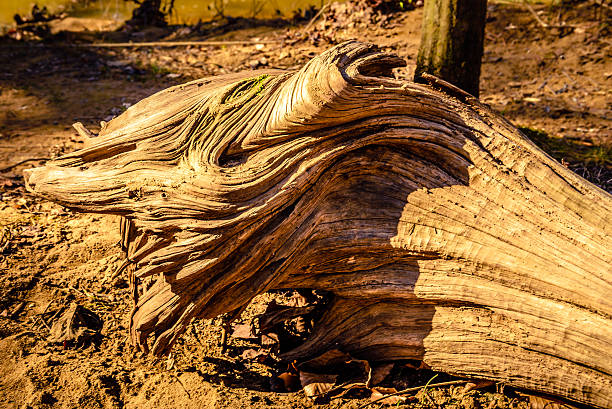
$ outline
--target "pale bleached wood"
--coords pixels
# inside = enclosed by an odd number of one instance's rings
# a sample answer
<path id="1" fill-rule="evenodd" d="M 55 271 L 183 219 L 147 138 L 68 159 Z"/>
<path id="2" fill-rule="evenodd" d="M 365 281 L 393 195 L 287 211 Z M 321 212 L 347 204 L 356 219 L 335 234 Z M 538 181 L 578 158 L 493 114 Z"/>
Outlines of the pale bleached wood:
<path id="1" fill-rule="evenodd" d="M 434 369 L 465 376 L 487 378 L 603 408 L 612 407 L 612 373 L 611 196 L 548 157 L 505 120 L 468 95 L 438 81 L 432 81 L 434 88 L 391 78 L 391 69 L 405 62 L 368 44 L 348 41 L 315 58 L 297 72 L 248 73 L 194 81 L 161 92 L 136 104 L 106 126 L 88 147 L 27 172 L 28 188 L 50 199 L 82 211 L 123 215 L 122 234 L 134 286 L 151 276 L 155 281 L 137 300 L 130 323 L 134 344 L 157 354 L 166 353 L 193 317 L 211 317 L 240 309 L 256 295 L 270 289 L 311 288 L 329 291 L 335 296 L 307 342 L 284 356 L 303 360 L 338 347 L 358 358 L 373 360 L 422 359 Z"/>

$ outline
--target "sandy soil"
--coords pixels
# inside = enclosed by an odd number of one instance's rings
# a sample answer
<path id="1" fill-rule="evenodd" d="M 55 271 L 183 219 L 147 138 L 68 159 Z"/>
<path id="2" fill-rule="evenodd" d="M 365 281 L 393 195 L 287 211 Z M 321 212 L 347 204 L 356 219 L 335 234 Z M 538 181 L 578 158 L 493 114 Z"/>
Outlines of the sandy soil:
<path id="1" fill-rule="evenodd" d="M 256 343 L 231 338 L 228 350 L 222 353 L 218 343 L 221 332 L 220 320 L 193 322 L 170 356 L 161 360 L 134 353 L 126 339 L 131 300 L 124 275 L 115 273 L 124 258 L 119 248 L 118 220 L 111 216 L 77 214 L 25 192 L 21 170 L 43 161 L 35 161 L 0 172 L 0 408 L 117 408 L 310 407 L 314 405 L 302 392 L 282 393 L 274 390 L 273 376 L 287 369 L 279 362 L 269 366 L 242 357 L 243 350 L 259 347 Z M 373 42 L 398 53 L 410 63 L 396 75 L 411 77 L 418 48 L 422 10 L 418 9 L 381 18 L 335 5 L 325 18 L 305 31 L 304 25 L 262 25 L 232 30 L 186 27 L 131 33 L 63 33 L 57 41 L 45 45 L 0 39 L 0 169 L 26 159 L 49 158 L 82 147 L 84 142 L 69 125 L 78 120 L 95 132 L 100 120 L 108 120 L 139 100 L 165 87 L 199 77 L 258 68 L 295 68 L 331 45 L 352 38 Z M 519 6 L 492 4 L 489 9 L 480 98 L 527 131 L 549 153 L 605 189 L 611 191 L 612 103 L 612 76 L 610 22 L 588 3 L 578 3 L 570 9 L 538 8 L 540 18 L 556 26 L 563 23 L 573 29 L 543 28 L 529 11 Z M 434 389 L 405 402 L 411 406 L 461 408 L 527 407 L 526 399 L 509 388 L 496 386 L 463 394 L 463 385 Z M 81 346 L 48 342 L 50 329 L 67 306 L 74 301 L 97 314 L 104 323 L 99 339 Z M 259 38 L 260 44 L 245 46 L 109 49 L 74 48 L 61 45 L 65 40 L 181 40 L 202 38 L 220 40 Z M 384 382 L 399 389 L 427 383 L 434 373 L 398 364 Z M 366 396 L 345 396 L 322 405 L 326 408 L 356 408 L 368 401 Z M 244 323 L 263 309 L 270 296 L 262 295 L 242 319 Z M 435 382 L 454 378 L 441 374 Z"/>

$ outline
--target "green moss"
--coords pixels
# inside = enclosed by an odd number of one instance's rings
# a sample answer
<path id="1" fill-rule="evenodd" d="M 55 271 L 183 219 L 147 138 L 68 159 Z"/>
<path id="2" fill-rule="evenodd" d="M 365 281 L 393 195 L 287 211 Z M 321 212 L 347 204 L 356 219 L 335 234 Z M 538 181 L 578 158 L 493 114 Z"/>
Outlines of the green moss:
<path id="1" fill-rule="evenodd" d="M 245 96 L 249 96 L 247 100 L 240 102 L 244 103 L 256 96 L 260 94 L 271 77 L 271 76 L 267 74 L 263 74 L 256 77 L 247 79 L 242 81 L 238 83 L 234 89 L 223 101 L 224 104 L 232 103 L 240 99 Z"/>
<path id="2" fill-rule="evenodd" d="M 552 136 L 541 130 L 527 127 L 519 127 L 519 130 L 543 150 L 559 161 L 563 160 L 570 163 L 594 164 L 606 167 L 612 167 L 612 146 L 598 145 L 590 145 L 573 140 Z"/>

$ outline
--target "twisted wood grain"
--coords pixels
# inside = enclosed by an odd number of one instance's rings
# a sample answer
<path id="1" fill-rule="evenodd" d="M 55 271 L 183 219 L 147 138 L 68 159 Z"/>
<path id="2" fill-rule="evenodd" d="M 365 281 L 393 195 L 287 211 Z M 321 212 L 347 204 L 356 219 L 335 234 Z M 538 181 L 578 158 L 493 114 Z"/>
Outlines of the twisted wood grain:
<path id="1" fill-rule="evenodd" d="M 256 295 L 270 289 L 311 288 L 329 291 L 335 296 L 307 342 L 284 355 L 289 359 L 306 359 L 336 347 L 365 360 L 422 359 L 435 370 L 495 380 L 603 408 L 612 407 L 612 373 L 611 196 L 552 160 L 505 120 L 472 97 L 437 82 L 431 87 L 392 78 L 391 70 L 405 63 L 371 45 L 352 41 L 334 47 L 295 72 L 269 71 L 203 79 L 167 89 L 138 103 L 107 125 L 89 148 L 74 152 L 26 173 L 30 190 L 78 211 L 121 214 L 123 241 L 135 285 L 147 277 L 155 277 L 154 284 L 138 298 L 130 321 L 133 343 L 156 354 L 166 353 L 193 317 L 212 317 L 241 308 Z"/>

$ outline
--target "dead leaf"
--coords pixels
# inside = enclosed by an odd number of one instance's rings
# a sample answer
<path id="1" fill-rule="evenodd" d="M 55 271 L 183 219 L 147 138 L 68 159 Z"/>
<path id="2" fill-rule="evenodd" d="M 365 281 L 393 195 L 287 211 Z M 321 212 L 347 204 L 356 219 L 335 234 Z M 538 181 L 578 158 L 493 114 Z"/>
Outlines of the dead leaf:
<path id="1" fill-rule="evenodd" d="M 529 408 L 532 409 L 576 409 L 575 407 L 555 399 L 546 398 L 539 396 L 531 395 L 527 394 L 519 393 L 520 395 L 529 397 Z"/>
<path id="2" fill-rule="evenodd" d="M 278 376 L 278 380 L 279 378 L 283 383 L 283 385 L 286 391 L 297 391 L 300 387 L 300 377 L 299 375 L 288 372 L 284 372 Z"/>
<path id="3" fill-rule="evenodd" d="M 308 298 L 298 290 L 294 292 L 290 300 L 289 301 L 289 306 L 294 307 L 305 307 L 309 305 L 310 304 Z"/>
<path id="4" fill-rule="evenodd" d="M 337 349 L 333 349 L 327 351 L 321 355 L 308 361 L 304 362 L 299 365 L 299 370 L 304 370 L 308 372 L 323 372 L 327 369 L 334 367 L 337 367 L 353 359 L 349 354 L 343 352 Z"/>
<path id="5" fill-rule="evenodd" d="M 267 356 L 267 353 L 261 350 L 249 349 L 247 349 L 242 352 L 241 357 L 244 360 L 255 360 L 259 361 L 259 357 Z"/>
<path id="6" fill-rule="evenodd" d="M 334 394 L 334 398 L 340 398 L 349 396 L 356 397 L 364 393 L 370 393 L 370 389 L 368 389 L 365 383 L 361 382 L 354 382 L 356 383 L 343 384 L 341 388 L 336 388 L 342 392 Z"/>
<path id="7" fill-rule="evenodd" d="M 276 376 L 272 376 L 271 378 L 270 376 L 270 390 L 273 392 L 286 392 L 283 381 L 277 377 Z"/>
<path id="8" fill-rule="evenodd" d="M 96 338 L 102 328 L 102 321 L 95 313 L 73 302 L 70 306 L 51 327 L 50 334 L 48 341 L 54 343 L 74 343 L 78 345 L 83 345 Z"/>
<path id="9" fill-rule="evenodd" d="M 251 339 L 256 338 L 256 336 L 252 330 L 252 329 L 251 325 L 247 324 L 238 324 L 233 326 L 233 331 L 231 335 L 232 338 L 245 339 Z"/>
<path id="10" fill-rule="evenodd" d="M 17 187 L 21 185 L 20 181 L 12 180 L 14 179 L 4 177 L 0 177 L 0 188 L 12 188 Z"/>
<path id="11" fill-rule="evenodd" d="M 355 358 L 348 354 L 337 349 L 327 351 L 318 357 L 302 363 L 298 366 L 301 372 L 312 373 L 329 373 L 330 370 L 337 374 L 342 374 L 345 383 L 340 387 L 334 388 L 334 397 L 336 398 L 351 394 L 365 392 L 369 393 L 371 387 L 381 382 L 390 372 L 394 364 L 390 363 L 378 365 L 372 367 L 368 361 Z"/>
<path id="12" fill-rule="evenodd" d="M 495 384 L 495 382 L 488 380 L 475 380 L 467 382 L 464 388 L 463 393 L 464 394 L 473 390 L 478 389 L 486 388 Z"/>
<path id="13" fill-rule="evenodd" d="M 301 371 L 299 375 L 300 382 L 306 396 L 313 399 L 317 397 L 323 396 L 329 392 L 334 386 L 338 375 L 322 374 L 318 374 Z"/>
<path id="14" fill-rule="evenodd" d="M 274 330 L 275 326 L 289 320 L 309 313 L 315 308 L 314 306 L 302 307 L 298 307 L 280 306 L 275 303 L 270 303 L 267 308 L 265 313 L 259 316 L 259 331 L 264 334 Z"/>
<path id="15" fill-rule="evenodd" d="M 387 364 L 371 365 L 370 370 L 368 377 L 368 381 L 366 383 L 368 387 L 371 387 L 377 385 L 383 381 L 390 373 L 394 366 L 394 363 L 385 363 Z"/>
<path id="16" fill-rule="evenodd" d="M 406 397 L 398 395 L 386 396 L 392 394 L 399 392 L 394 388 L 376 387 L 372 388 L 371 401 L 376 401 L 377 403 L 384 404 L 394 405 L 400 402 L 406 402 Z"/>
<path id="17" fill-rule="evenodd" d="M 273 333 L 270 333 L 262 335 L 261 339 L 261 343 L 262 347 L 268 348 L 271 349 L 277 347 L 279 344 L 279 338 L 277 334 Z"/>
<path id="18" fill-rule="evenodd" d="M 415 363 L 408 362 L 404 364 L 404 366 L 411 369 L 420 370 L 427 370 L 432 369 L 423 361 L 418 361 Z M 418 363 L 418 365 L 415 364 Z"/>
<path id="19" fill-rule="evenodd" d="M 364 384 L 367 389 L 371 386 L 371 382 L 372 370 L 370 365 L 368 361 L 364 360 L 356 359 L 351 357 L 351 359 L 345 363 L 351 368 L 352 376 L 351 378 L 355 384 Z"/>

